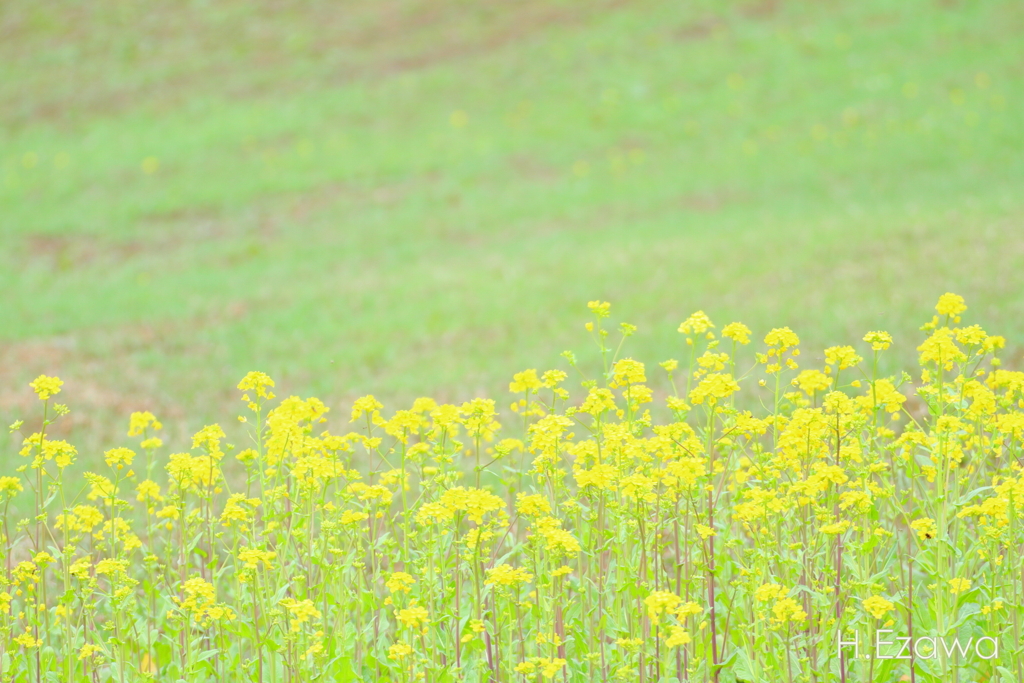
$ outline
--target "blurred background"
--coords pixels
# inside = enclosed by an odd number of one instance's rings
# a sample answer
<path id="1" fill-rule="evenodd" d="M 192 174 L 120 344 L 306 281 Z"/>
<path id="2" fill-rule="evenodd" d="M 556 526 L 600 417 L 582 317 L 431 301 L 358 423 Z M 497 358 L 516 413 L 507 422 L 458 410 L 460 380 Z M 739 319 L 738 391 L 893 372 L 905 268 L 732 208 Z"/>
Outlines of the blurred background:
<path id="1" fill-rule="evenodd" d="M 240 406 L 234 386 L 249 369 L 261 369 L 277 379 L 279 394 L 319 395 L 344 424 L 350 399 L 371 392 L 393 410 L 424 394 L 452 402 L 489 394 L 505 405 L 510 375 L 524 368 L 565 368 L 564 348 L 594 358 L 583 325 L 589 299 L 611 300 L 613 317 L 640 326 L 624 351 L 650 364 L 684 354 L 676 326 L 698 308 L 720 324 L 743 320 L 759 340 L 770 327 L 788 325 L 801 335 L 807 365 L 829 344 L 858 342 L 869 329 L 886 329 L 897 339 L 890 363 L 910 362 L 938 295 L 950 290 L 967 297 L 967 320 L 1008 337 L 1007 366 L 1020 367 L 1024 336 L 1024 4 L 1017 0 L 474 0 L 67 0 L 3 0 L 0 9 L 0 410 L 4 425 L 39 411 L 27 382 L 40 373 L 61 375 L 72 414 L 61 428 L 78 444 L 121 445 L 130 411 L 150 409 L 167 423 L 172 448 L 209 420 L 231 424 Z"/>

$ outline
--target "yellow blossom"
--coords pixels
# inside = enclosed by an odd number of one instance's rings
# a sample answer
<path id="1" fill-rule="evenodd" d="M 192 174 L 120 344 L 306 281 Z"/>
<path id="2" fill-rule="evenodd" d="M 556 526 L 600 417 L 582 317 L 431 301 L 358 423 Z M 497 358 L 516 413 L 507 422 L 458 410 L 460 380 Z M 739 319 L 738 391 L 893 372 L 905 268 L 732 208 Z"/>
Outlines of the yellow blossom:
<path id="1" fill-rule="evenodd" d="M 391 593 L 402 592 L 409 593 L 411 586 L 417 581 L 412 576 L 404 572 L 393 572 L 385 584 Z"/>
<path id="2" fill-rule="evenodd" d="M 693 404 L 702 404 L 706 402 L 712 407 L 720 400 L 728 397 L 739 390 L 739 385 L 735 382 L 730 374 L 710 373 L 703 378 L 697 386 L 689 394 L 689 401 Z"/>
<path id="3" fill-rule="evenodd" d="M 130 415 L 129 426 L 127 436 L 136 436 L 141 435 L 149 428 L 156 430 L 162 429 L 162 425 L 150 411 L 134 412 Z"/>
<path id="4" fill-rule="evenodd" d="M 866 333 L 862 340 L 869 343 L 872 345 L 872 349 L 876 351 L 888 349 L 892 342 L 892 338 L 889 333 L 882 331 L 873 331 Z"/>
<path id="5" fill-rule="evenodd" d="M 35 392 L 40 400 L 44 401 L 59 393 L 60 393 L 63 383 L 59 378 L 40 375 L 33 381 L 29 385 Z"/>
<path id="6" fill-rule="evenodd" d="M 863 600 L 862 604 L 866 611 L 872 615 L 876 619 L 882 619 L 886 614 L 894 609 L 893 603 L 879 596 L 875 595 Z"/>
<path id="7" fill-rule="evenodd" d="M 272 569 L 271 561 L 276 558 L 276 552 L 264 551 L 256 549 L 241 548 L 238 553 L 238 560 L 243 563 L 246 569 L 257 569 L 261 563 L 265 569 Z"/>
<path id="8" fill-rule="evenodd" d="M 722 328 L 722 336 L 731 339 L 736 342 L 743 345 L 749 344 L 750 341 L 749 336 L 752 331 L 743 324 L 738 322 L 734 322 L 728 324 Z"/>
<path id="9" fill-rule="evenodd" d="M 388 650 L 388 658 L 394 660 L 399 661 L 412 654 L 413 650 L 411 646 L 404 642 L 399 642 L 390 646 Z"/>
<path id="10" fill-rule="evenodd" d="M 684 334 L 704 334 L 706 331 L 715 327 L 710 318 L 702 311 L 698 310 L 687 318 L 684 322 L 679 325 L 678 332 Z"/>
<path id="11" fill-rule="evenodd" d="M 916 531 L 920 540 L 930 540 L 936 538 L 938 530 L 933 519 L 929 518 L 921 518 L 914 521 L 910 524 L 911 528 Z"/>
<path id="12" fill-rule="evenodd" d="M 776 602 L 772 609 L 775 623 L 784 623 L 789 621 L 796 622 L 800 622 L 807 618 L 807 614 L 795 599 L 791 598 L 782 598 Z"/>
<path id="13" fill-rule="evenodd" d="M 673 648 L 690 643 L 691 639 L 690 635 L 681 626 L 669 626 L 669 635 L 666 641 L 666 647 Z"/>
<path id="14" fill-rule="evenodd" d="M 115 467 L 120 470 L 125 466 L 130 466 L 136 454 L 130 449 L 121 447 L 109 450 L 105 452 L 105 461 L 108 466 Z"/>
<path id="15" fill-rule="evenodd" d="M 237 389 L 244 392 L 253 391 L 259 397 L 266 399 L 273 399 L 275 395 L 267 389 L 275 387 L 275 383 L 269 376 L 262 372 L 255 371 L 251 371 L 237 384 Z"/>
<path id="16" fill-rule="evenodd" d="M 939 299 L 935 307 L 936 312 L 940 315 L 951 316 L 957 316 L 967 309 L 965 302 L 963 297 L 952 293 L 944 293 Z"/>
<path id="17" fill-rule="evenodd" d="M 428 616 L 427 610 L 423 607 L 415 604 L 409 607 L 395 611 L 395 616 L 399 623 L 404 627 L 416 630 L 422 629 L 427 624 Z"/>
<path id="18" fill-rule="evenodd" d="M 644 601 L 646 605 L 649 618 L 653 624 L 658 624 L 662 614 L 670 614 L 681 604 L 681 599 L 676 595 L 669 591 L 655 591 L 648 596 Z"/>

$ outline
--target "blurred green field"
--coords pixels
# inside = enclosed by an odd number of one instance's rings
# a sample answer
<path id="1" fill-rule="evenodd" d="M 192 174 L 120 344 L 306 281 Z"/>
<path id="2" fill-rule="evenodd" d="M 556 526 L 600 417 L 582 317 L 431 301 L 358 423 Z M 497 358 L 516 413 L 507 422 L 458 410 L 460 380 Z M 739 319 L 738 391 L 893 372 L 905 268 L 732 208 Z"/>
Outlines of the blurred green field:
<path id="1" fill-rule="evenodd" d="M 317 394 L 338 412 L 351 397 L 373 392 L 390 408 L 425 393 L 450 402 L 482 394 L 502 396 L 513 371 L 565 366 L 558 353 L 570 347 L 586 358 L 585 301 L 609 299 L 617 316 L 641 327 L 627 352 L 650 363 L 683 354 L 675 327 L 698 307 L 720 324 L 741 319 L 760 337 L 771 327 L 788 324 L 801 335 L 809 360 L 826 345 L 857 340 L 869 329 L 888 329 L 909 356 L 939 294 L 952 290 L 967 297 L 971 319 L 1010 339 L 1007 365 L 1020 366 L 1024 331 L 1024 5 L 1018 0 L 808 2 L 500 1 L 490 0 L 97 2 L 6 0 L 0 10 L 0 416 L 8 423 L 37 409 L 26 382 L 41 372 L 62 376 L 75 440 L 117 439 L 131 410 L 152 409 L 171 427 L 172 440 L 234 412 L 236 381 L 252 368 L 275 376 L 282 394 Z"/>

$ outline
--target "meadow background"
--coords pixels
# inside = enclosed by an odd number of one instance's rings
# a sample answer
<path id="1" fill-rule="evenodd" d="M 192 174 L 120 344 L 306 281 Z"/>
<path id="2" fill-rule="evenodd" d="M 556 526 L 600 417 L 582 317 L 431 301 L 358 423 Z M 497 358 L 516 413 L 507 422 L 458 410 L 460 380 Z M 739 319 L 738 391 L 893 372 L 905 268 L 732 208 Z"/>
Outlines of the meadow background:
<path id="1" fill-rule="evenodd" d="M 130 411 L 151 410 L 163 420 L 172 452 L 208 421 L 230 422 L 237 411 L 236 382 L 252 368 L 276 378 L 280 394 L 318 395 L 343 415 L 351 398 L 372 392 L 392 410 L 423 394 L 452 403 L 483 395 L 503 397 L 512 373 L 528 367 L 566 367 L 558 352 L 571 347 L 587 362 L 585 301 L 612 300 L 617 314 L 640 327 L 629 352 L 650 364 L 683 353 L 676 326 L 698 307 L 718 321 L 743 320 L 759 339 L 769 328 L 788 325 L 800 334 L 809 365 L 825 346 L 855 342 L 869 329 L 888 329 L 896 339 L 893 367 L 909 363 L 934 300 L 945 291 L 961 293 L 989 332 L 1008 336 L 1004 368 L 1020 369 L 1024 335 L 1024 190 L 1024 4 L 1014 0 L 707 1 L 601 0 L 490 0 L 94 2 L 5 0 L 0 12 L 0 418 L 38 420 L 37 400 L 25 384 L 40 373 L 61 376 L 72 413 L 56 427 L 81 450 L 83 464 L 99 461 L 99 448 L 122 443 Z M 14 459 L 20 440 L 0 443 L 2 457 Z"/>

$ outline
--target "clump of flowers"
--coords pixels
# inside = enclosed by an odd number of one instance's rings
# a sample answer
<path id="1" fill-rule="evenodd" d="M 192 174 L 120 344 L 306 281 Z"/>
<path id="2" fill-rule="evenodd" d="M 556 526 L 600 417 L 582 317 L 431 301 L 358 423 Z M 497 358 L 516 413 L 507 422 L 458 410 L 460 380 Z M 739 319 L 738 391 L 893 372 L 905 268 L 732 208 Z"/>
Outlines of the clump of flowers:
<path id="1" fill-rule="evenodd" d="M 624 352 L 637 326 L 610 326 L 611 303 L 593 300 L 586 328 L 598 350 L 591 365 L 566 352 L 567 370 L 510 372 L 511 415 L 489 397 L 444 404 L 423 396 L 394 411 L 369 394 L 341 412 L 313 397 L 275 397 L 275 380 L 254 370 L 237 384 L 246 413 L 231 428 L 209 423 L 165 453 L 160 420 L 148 410 L 131 412 L 127 433 L 138 445 L 81 453 L 53 427 L 69 410 L 53 402 L 65 383 L 43 374 L 30 383 L 41 418 L 27 415 L 11 424 L 22 459 L 1 481 L 0 633 L 6 640 L 0 672 L 3 681 L 60 680 L 401 681 L 762 681 L 910 680 L 910 662 L 831 656 L 835 634 L 864 643 L 903 626 L 937 639 L 961 633 L 1000 633 L 1007 645 L 996 656 L 950 659 L 947 672 L 964 680 L 1009 681 L 1024 677 L 1020 660 L 1022 509 L 1024 498 L 1024 374 L 998 357 L 1013 345 L 965 319 L 968 302 L 947 292 L 922 330 L 914 372 L 882 373 L 893 338 L 884 330 L 801 356 L 800 337 L 786 326 L 760 336 L 738 321 L 720 328 L 701 310 L 680 323 L 676 358 L 649 365 Z M 920 651 L 912 674 L 920 681 L 936 677 Z"/>

